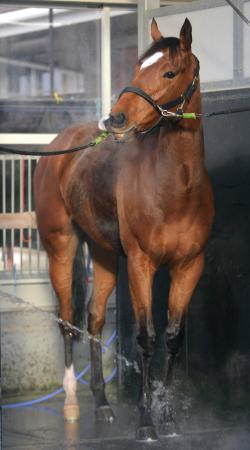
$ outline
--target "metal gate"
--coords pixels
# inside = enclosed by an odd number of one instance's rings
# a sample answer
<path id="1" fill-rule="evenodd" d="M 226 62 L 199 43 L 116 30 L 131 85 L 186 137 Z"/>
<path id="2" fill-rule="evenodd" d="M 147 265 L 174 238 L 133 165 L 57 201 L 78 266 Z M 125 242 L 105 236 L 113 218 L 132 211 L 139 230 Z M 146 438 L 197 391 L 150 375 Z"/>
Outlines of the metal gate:
<path id="1" fill-rule="evenodd" d="M 47 275 L 47 260 L 45 253 L 42 249 L 38 231 L 36 225 L 32 184 L 32 179 L 35 167 L 39 157 L 32 156 L 26 157 L 7 155 L 2 155 L 0 159 L 1 194 L 0 203 L 0 279 L 4 278 L 14 272 L 18 278 L 35 276 L 38 277 L 43 277 Z"/>

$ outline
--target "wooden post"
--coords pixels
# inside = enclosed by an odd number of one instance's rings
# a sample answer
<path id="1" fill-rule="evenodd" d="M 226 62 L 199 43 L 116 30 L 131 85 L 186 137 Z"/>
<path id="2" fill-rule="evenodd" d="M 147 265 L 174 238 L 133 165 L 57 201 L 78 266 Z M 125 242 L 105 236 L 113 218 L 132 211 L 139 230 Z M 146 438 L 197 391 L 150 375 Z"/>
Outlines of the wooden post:
<path id="1" fill-rule="evenodd" d="M 19 213 L 1 213 L 0 216 L 0 229 L 16 229 L 33 228 L 37 228 L 35 212 L 23 212 Z"/>

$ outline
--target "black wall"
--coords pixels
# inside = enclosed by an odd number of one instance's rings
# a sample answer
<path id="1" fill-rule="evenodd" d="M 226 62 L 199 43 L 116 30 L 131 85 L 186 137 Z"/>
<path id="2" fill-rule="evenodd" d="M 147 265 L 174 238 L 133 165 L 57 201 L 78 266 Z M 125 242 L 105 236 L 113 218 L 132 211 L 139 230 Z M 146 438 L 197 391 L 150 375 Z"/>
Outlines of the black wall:
<path id="1" fill-rule="evenodd" d="M 226 393 L 232 393 L 236 388 L 241 401 L 250 386 L 250 217 L 250 112 L 245 112 L 204 119 L 206 163 L 213 186 L 215 198 L 216 214 L 214 226 L 206 251 L 206 268 L 192 298 L 187 321 L 188 328 L 185 345 L 179 358 L 179 366 L 184 375 L 188 371 L 190 379 L 199 380 L 214 379 Z M 136 353 L 135 344 L 135 331 L 127 283 L 126 264 L 125 258 L 121 258 L 117 291 L 119 342 L 120 351 L 129 359 L 133 359 Z M 209 112 L 250 105 L 250 90 L 243 90 L 208 93 L 203 94 L 203 110 Z M 168 289 L 168 273 L 162 268 L 156 276 L 154 287 L 154 316 L 157 328 L 163 330 L 166 324 L 166 301 Z M 134 384 L 134 371 L 121 365 L 120 370 L 120 385 L 129 391 Z M 160 360 L 162 356 L 163 339 L 160 343 Z"/>

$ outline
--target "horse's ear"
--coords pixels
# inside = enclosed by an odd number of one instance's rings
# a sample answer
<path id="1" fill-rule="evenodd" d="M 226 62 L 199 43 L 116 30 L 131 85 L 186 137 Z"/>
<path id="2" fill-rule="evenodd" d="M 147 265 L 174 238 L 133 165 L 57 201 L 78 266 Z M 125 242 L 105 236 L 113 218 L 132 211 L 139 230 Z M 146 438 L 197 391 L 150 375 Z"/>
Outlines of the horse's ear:
<path id="1" fill-rule="evenodd" d="M 154 41 L 159 41 L 163 37 L 159 30 L 158 26 L 154 18 L 153 19 L 151 25 L 151 36 Z"/>
<path id="2" fill-rule="evenodd" d="M 180 46 L 181 50 L 188 51 L 190 51 L 192 42 L 192 27 L 190 21 L 186 18 L 180 32 Z"/>

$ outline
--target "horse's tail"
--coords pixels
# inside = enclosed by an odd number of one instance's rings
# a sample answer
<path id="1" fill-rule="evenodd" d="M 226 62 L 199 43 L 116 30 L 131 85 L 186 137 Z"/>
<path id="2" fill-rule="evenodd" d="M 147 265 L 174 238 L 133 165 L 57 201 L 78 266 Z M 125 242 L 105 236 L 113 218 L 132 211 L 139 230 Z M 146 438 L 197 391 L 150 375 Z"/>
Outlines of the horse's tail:
<path id="1" fill-rule="evenodd" d="M 72 297 L 74 313 L 73 320 L 74 318 L 74 325 L 82 329 L 85 323 L 85 307 L 87 292 L 87 274 L 85 262 L 85 257 L 84 255 L 82 242 L 80 242 L 78 246 L 73 265 L 72 291 Z"/>

